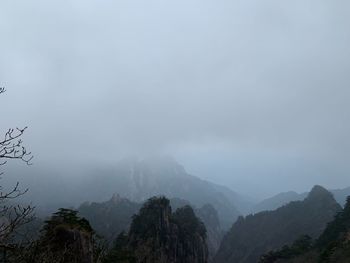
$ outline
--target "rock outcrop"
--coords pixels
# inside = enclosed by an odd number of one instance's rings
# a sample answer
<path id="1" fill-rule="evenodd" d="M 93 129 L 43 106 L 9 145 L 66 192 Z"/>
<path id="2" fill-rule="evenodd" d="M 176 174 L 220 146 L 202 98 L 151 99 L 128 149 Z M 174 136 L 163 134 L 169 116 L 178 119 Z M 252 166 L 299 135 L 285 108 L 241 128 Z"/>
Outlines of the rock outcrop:
<path id="1" fill-rule="evenodd" d="M 111 251 L 109 256 L 107 262 L 165 263 L 206 263 L 208 260 L 208 250 L 206 244 L 206 230 L 203 223 L 196 217 L 193 210 L 189 205 L 178 209 L 173 214 L 169 204 L 169 200 L 163 197 L 159 198 L 153 198 L 149 199 L 134 217 L 128 234 L 122 234 L 117 238 L 115 246 Z"/>
<path id="2" fill-rule="evenodd" d="M 43 230 L 42 235 L 37 242 L 33 243 L 31 250 L 28 251 L 26 258 L 23 262 L 49 263 L 59 263 L 63 262 L 68 263 L 93 263 L 94 247 L 94 232 L 86 219 L 77 216 L 77 211 L 66 209 L 61 209 L 50 218 L 50 219 L 46 221 Z"/>

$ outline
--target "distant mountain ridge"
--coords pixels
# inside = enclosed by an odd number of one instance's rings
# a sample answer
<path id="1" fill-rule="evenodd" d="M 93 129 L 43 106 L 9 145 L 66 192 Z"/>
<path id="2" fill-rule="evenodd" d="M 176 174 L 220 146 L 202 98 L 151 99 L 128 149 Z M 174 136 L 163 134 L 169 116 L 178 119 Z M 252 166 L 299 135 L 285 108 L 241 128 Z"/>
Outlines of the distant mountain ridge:
<path id="1" fill-rule="evenodd" d="M 259 262 L 262 263 L 337 263 L 346 263 L 350 262 L 350 196 L 349 196 L 344 207 L 327 226 L 323 233 L 322 233 L 318 239 L 312 240 L 310 237 L 304 236 L 298 239 L 290 246 L 285 246 L 278 250 L 268 252 L 261 257 Z"/>
<path id="2" fill-rule="evenodd" d="M 178 198 L 187 200 L 196 207 L 200 207 L 206 204 L 210 204 L 214 206 L 218 213 L 220 221 L 222 227 L 228 229 L 241 213 L 235 204 L 243 203 L 243 199 L 236 193 L 226 187 L 217 185 L 188 174 L 182 166 L 172 159 L 168 158 L 162 158 L 160 159 L 145 159 L 141 160 L 133 159 L 127 159 L 117 163 L 114 170 L 108 173 L 102 174 L 97 177 L 93 175 L 86 179 L 85 184 L 81 186 L 81 192 L 90 193 L 85 197 L 91 200 L 100 200 L 107 199 L 111 194 L 116 192 L 132 201 L 138 202 L 142 202 L 153 196 L 164 195 L 171 199 Z"/>
<path id="3" fill-rule="evenodd" d="M 71 171 L 68 170 L 64 177 L 58 174 L 45 176 L 49 171 L 42 170 L 37 172 L 33 170 L 30 175 L 24 173 L 20 170 L 16 171 L 17 176 L 6 177 L 7 184 L 10 185 L 19 181 L 24 188 L 29 188 L 30 190 L 25 197 L 26 200 L 31 200 L 38 208 L 40 214 L 44 216 L 50 214 L 60 207 L 75 207 L 86 201 L 93 202 L 103 202 L 111 197 L 115 193 L 117 193 L 133 202 L 141 203 L 151 197 L 154 196 L 164 195 L 171 199 L 176 198 L 185 199 L 197 207 L 201 207 L 206 204 L 212 204 L 218 213 L 221 226 L 225 229 L 229 229 L 233 223 L 242 212 L 238 208 L 246 209 L 248 205 L 246 199 L 225 186 L 221 186 L 192 175 L 188 174 L 184 168 L 171 158 L 165 157 L 144 159 L 130 158 L 119 161 L 112 166 L 110 165 L 105 167 L 89 169 L 83 166 L 81 170 Z"/>
<path id="4" fill-rule="evenodd" d="M 250 213 L 255 213 L 263 211 L 271 211 L 276 209 L 290 202 L 294 201 L 298 201 L 302 200 L 307 197 L 308 193 L 307 192 L 303 193 L 299 193 L 292 191 L 288 191 L 290 192 L 283 192 L 269 198 L 265 199 L 252 207 L 250 211 Z M 329 190 L 333 195 L 335 199 L 341 206 L 345 206 L 346 199 L 350 194 L 350 187 L 346 187 L 348 188 L 341 189 L 337 189 Z"/>
<path id="5" fill-rule="evenodd" d="M 260 256 L 270 250 L 277 249 L 292 242 L 302 235 L 308 235 L 314 238 L 318 237 L 337 212 L 341 210 L 341 206 L 334 199 L 332 194 L 320 186 L 315 186 L 303 201 L 294 201 L 273 211 L 266 211 L 244 217 L 240 217 L 234 224 L 231 229 L 225 236 L 222 242 L 219 250 L 214 259 L 215 263 L 224 263 L 228 262 L 243 263 L 253 263 L 257 262 Z"/>

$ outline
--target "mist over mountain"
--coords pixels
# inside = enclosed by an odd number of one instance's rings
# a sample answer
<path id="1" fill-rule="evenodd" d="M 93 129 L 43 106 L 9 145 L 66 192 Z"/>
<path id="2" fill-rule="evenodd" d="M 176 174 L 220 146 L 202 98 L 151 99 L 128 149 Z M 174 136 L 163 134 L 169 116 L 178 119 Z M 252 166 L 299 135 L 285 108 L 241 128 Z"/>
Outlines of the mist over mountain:
<path id="1" fill-rule="evenodd" d="M 72 0 L 0 0 L 0 262 L 13 263 L 257 263 L 323 263 L 350 262 L 349 200 L 350 192 L 350 29 L 350 0 L 263 0 L 128 0 L 120 1 Z"/>
<path id="2" fill-rule="evenodd" d="M 141 204 L 133 202 L 125 198 L 123 198 L 118 195 L 113 195 L 111 199 L 107 201 L 99 203 L 95 202 L 86 202 L 79 206 L 77 210 L 78 210 L 79 214 L 89 220 L 90 224 L 97 233 L 105 238 L 109 242 L 113 242 L 122 231 L 127 231 L 131 223 L 133 215 L 139 211 Z"/>
<path id="3" fill-rule="evenodd" d="M 228 229 L 231 225 L 242 212 L 237 208 L 249 209 L 249 202 L 245 198 L 226 187 L 209 182 L 187 173 L 184 168 L 173 159 L 166 157 L 161 158 L 143 159 L 140 160 L 133 158 L 121 160 L 109 169 L 95 169 L 91 170 L 86 174 L 70 174 L 62 176 L 53 176 L 42 174 L 33 175 L 36 181 L 28 180 L 32 175 L 18 173 L 8 179 L 17 180 L 23 183 L 23 187 L 28 187 L 30 190 L 26 196 L 41 209 L 51 211 L 61 206 L 77 206 L 86 201 L 97 202 L 101 202 L 109 199 L 113 194 L 117 194 L 130 200 L 139 203 L 144 201 L 153 196 L 165 195 L 169 198 L 178 198 L 186 200 L 197 207 L 202 207 L 203 205 L 210 204 L 216 209 L 223 229 Z M 10 186 L 10 181 L 6 183 Z"/>
<path id="4" fill-rule="evenodd" d="M 2 114 L 1 129 L 29 126 L 24 140 L 36 157 L 36 164 L 41 169 L 47 165 L 53 170 L 63 165 L 68 169 L 78 163 L 89 164 L 107 163 L 131 155 L 170 154 L 186 166 L 190 173 L 250 195 L 269 196 L 276 193 L 292 190 L 304 192 L 313 185 L 319 184 L 331 189 L 349 186 L 349 114 L 349 71 L 350 67 L 348 2 L 319 0 L 284 2 L 269 0 L 266 4 L 256 0 L 246 2 L 226 0 L 206 1 L 201 0 L 164 2 L 153 0 L 145 2 L 141 0 L 97 2 L 92 0 L 54 1 L 35 0 L 19 4 L 15 1 L 1 1 L 0 86 L 8 90 L 1 96 Z"/>

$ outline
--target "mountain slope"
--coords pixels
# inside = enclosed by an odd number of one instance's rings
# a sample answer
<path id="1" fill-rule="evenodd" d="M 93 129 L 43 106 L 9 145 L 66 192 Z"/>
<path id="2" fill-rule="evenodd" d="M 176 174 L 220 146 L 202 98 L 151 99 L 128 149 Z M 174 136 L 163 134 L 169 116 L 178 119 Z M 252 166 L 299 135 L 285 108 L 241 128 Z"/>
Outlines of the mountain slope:
<path id="1" fill-rule="evenodd" d="M 109 201 L 98 203 L 95 202 L 91 203 L 86 202 L 80 206 L 78 210 L 80 215 L 88 219 L 91 225 L 97 234 L 105 238 L 110 242 L 116 239 L 121 232 L 127 232 L 132 221 L 133 214 L 136 214 L 142 205 L 138 203 L 134 202 L 115 194 Z M 196 208 L 192 205 L 188 201 L 176 198 L 170 199 L 170 204 L 173 211 L 186 206 L 191 206 L 193 209 L 195 214 L 204 224 L 207 230 L 207 240 L 206 238 L 209 254 L 209 262 L 216 253 L 223 237 L 223 232 L 221 228 L 217 212 L 213 206 L 208 203 L 200 208 Z"/>
<path id="2" fill-rule="evenodd" d="M 290 202 L 303 200 L 307 195 L 308 194 L 300 194 L 296 192 L 292 191 L 288 191 L 290 192 L 283 192 L 271 197 L 264 200 L 257 204 L 251 209 L 251 213 L 257 213 L 263 211 L 271 211 L 276 209 Z"/>
<path id="3" fill-rule="evenodd" d="M 141 206 L 141 204 L 131 201 L 125 198 L 121 198 L 120 196 L 115 194 L 109 201 L 105 202 L 98 203 L 94 202 L 90 203 L 86 202 L 81 205 L 78 210 L 80 215 L 88 219 L 91 225 L 96 232 L 108 240 L 113 240 L 123 231 L 127 230 L 131 222 L 133 215 L 137 213 Z"/>
<path id="4" fill-rule="evenodd" d="M 90 181 L 87 179 L 85 184 L 80 186 L 80 192 L 88 193 L 85 200 L 105 200 L 112 194 L 116 192 L 132 201 L 138 202 L 142 202 L 153 196 L 165 195 L 169 198 L 179 198 L 187 200 L 196 207 L 200 207 L 206 204 L 210 204 L 214 206 L 218 213 L 220 221 L 222 227 L 227 229 L 231 226 L 240 213 L 237 209 L 232 201 L 239 198 L 237 194 L 225 187 L 219 186 L 194 176 L 188 174 L 183 167 L 171 159 L 165 158 L 164 159 L 140 160 L 125 160 L 118 163 L 112 172 L 101 174 L 98 178 L 94 175 L 90 177 Z"/>
<path id="5" fill-rule="evenodd" d="M 292 202 L 274 211 L 261 212 L 244 218 L 240 217 L 225 236 L 222 242 L 219 250 L 215 258 L 215 262 L 220 263 L 232 262 L 239 263 L 255 263 L 261 255 L 272 249 L 277 249 L 283 246 L 291 243 L 301 235 L 306 234 L 312 237 L 316 237 L 322 233 L 326 225 L 341 208 L 334 199 L 331 193 L 319 186 L 315 186 L 305 200 Z"/>
<path id="6" fill-rule="evenodd" d="M 283 248 L 276 251 L 272 251 L 262 256 L 260 262 L 263 263 L 302 263 L 306 262 L 313 263 L 346 263 L 350 262 L 350 197 L 348 197 L 344 209 L 337 214 L 333 220 L 327 226 L 325 230 L 317 240 L 311 244 L 310 239 L 306 240 L 304 237 L 304 242 L 299 242 L 303 239 L 298 239 L 290 246 L 283 247 Z"/>
<path id="7" fill-rule="evenodd" d="M 220 223 L 223 228 L 228 229 L 237 218 L 240 213 L 237 208 L 237 205 L 245 202 L 242 197 L 226 187 L 220 186 L 191 175 L 186 172 L 184 168 L 171 158 L 155 158 L 153 159 L 127 159 L 117 162 L 112 166 L 106 166 L 100 169 L 83 167 L 81 170 L 71 171 L 66 169 L 64 174 L 56 174 L 50 175 L 52 171 L 35 171 L 29 176 L 21 171 L 12 171 L 18 175 L 7 177 L 6 184 L 11 185 L 17 181 L 21 182 L 23 188 L 29 188 L 30 190 L 25 196 L 25 200 L 30 200 L 40 209 L 42 216 L 48 215 L 56 209 L 60 207 L 75 207 L 86 201 L 93 202 L 103 202 L 111 197 L 115 192 L 132 201 L 141 203 L 153 196 L 165 195 L 169 198 L 179 198 L 187 200 L 197 207 L 201 207 L 206 204 L 212 204 L 218 213 Z"/>
<path id="8" fill-rule="evenodd" d="M 335 198 L 340 205 L 343 206 L 346 204 L 347 197 L 350 196 L 350 187 L 346 187 L 348 188 L 341 189 L 337 189 L 331 190 Z"/>
<path id="9" fill-rule="evenodd" d="M 307 193 L 300 193 L 300 194 L 293 191 L 288 191 L 290 192 L 283 192 L 269 198 L 268 198 L 253 206 L 250 211 L 251 213 L 255 213 L 263 211 L 269 211 L 274 210 L 290 202 L 295 201 L 303 200 L 309 194 Z M 350 187 L 348 187 L 343 189 L 339 189 L 329 190 L 333 195 L 335 199 L 341 206 L 345 206 L 346 197 L 350 195 Z"/>

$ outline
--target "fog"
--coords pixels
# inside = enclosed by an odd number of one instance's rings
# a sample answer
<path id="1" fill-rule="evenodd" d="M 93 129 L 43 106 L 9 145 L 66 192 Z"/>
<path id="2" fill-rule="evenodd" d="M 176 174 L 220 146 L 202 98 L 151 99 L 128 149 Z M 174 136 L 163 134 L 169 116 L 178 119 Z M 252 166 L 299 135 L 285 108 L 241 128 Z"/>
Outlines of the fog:
<path id="1" fill-rule="evenodd" d="M 52 170 L 111 165 L 117 160 L 129 156 L 172 155 L 192 174 L 252 196 L 267 196 L 285 190 L 307 191 L 315 183 L 330 188 L 350 186 L 350 121 L 350 74 L 350 17 L 348 13 L 350 2 L 345 0 L 333 1 L 317 0 L 305 1 L 249 0 L 133 1 L 94 1 L 90 0 L 48 1 L 2 0 L 0 4 L 0 86 L 6 87 L 7 92 L 1 95 L 1 128 L 29 126 L 24 138 L 25 143 L 35 155 L 34 167 L 48 167 Z"/>

